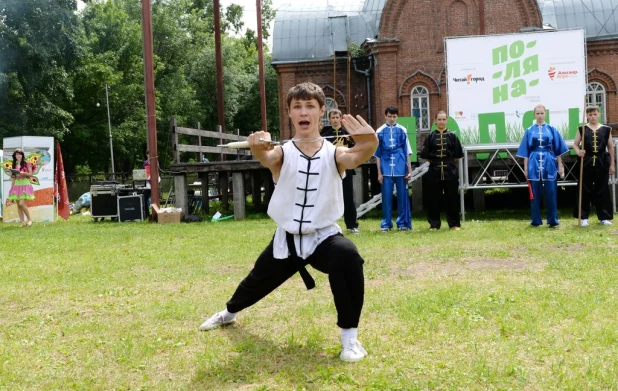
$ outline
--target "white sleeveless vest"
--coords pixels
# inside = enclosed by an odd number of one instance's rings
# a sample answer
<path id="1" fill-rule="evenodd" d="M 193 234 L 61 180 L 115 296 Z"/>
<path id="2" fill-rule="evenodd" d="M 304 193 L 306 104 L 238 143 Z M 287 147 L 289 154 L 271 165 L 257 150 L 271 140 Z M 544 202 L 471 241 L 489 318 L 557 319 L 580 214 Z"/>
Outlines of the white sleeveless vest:
<path id="1" fill-rule="evenodd" d="M 274 257 L 280 259 L 286 259 L 289 255 L 285 236 L 286 232 L 293 234 L 297 253 L 299 257 L 305 259 L 311 255 L 319 244 L 328 237 L 341 232 L 341 228 L 335 223 L 343 214 L 344 208 L 341 176 L 338 171 L 335 157 L 336 147 L 329 143 L 323 141 L 322 147 L 311 157 L 304 155 L 292 141 L 282 145 L 283 155 L 283 162 L 278 181 L 268 207 L 268 214 L 276 223 L 278 227 L 274 238 Z"/>

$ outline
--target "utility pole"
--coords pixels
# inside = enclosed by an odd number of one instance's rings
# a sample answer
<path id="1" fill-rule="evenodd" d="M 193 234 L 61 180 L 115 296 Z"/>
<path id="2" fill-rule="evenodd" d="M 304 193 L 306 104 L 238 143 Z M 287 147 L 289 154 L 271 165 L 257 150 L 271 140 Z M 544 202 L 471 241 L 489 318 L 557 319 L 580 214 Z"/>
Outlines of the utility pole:
<path id="1" fill-rule="evenodd" d="M 267 125 L 266 106 L 265 81 L 264 63 L 263 50 L 262 27 L 262 17 L 261 0 L 256 0 L 257 28 L 257 37 L 258 59 L 259 74 L 260 96 L 261 122 L 263 131 L 268 131 Z"/>
<path id="2" fill-rule="evenodd" d="M 153 56 L 153 40 L 152 29 L 151 6 L 150 0 L 141 0 L 142 6 L 143 55 L 144 57 L 144 66 L 145 86 L 148 142 L 149 158 L 151 170 L 151 180 L 150 178 L 152 203 L 158 206 L 160 198 L 159 185 L 159 167 L 158 162 L 157 139 L 155 99 Z"/>
<path id="3" fill-rule="evenodd" d="M 115 173 L 114 159 L 113 148 L 113 141 L 111 124 L 111 120 L 109 102 L 108 86 L 106 82 L 105 88 L 106 92 L 106 104 L 107 110 L 108 124 L 109 134 L 110 150 L 111 160 L 112 180 L 114 181 L 116 180 Z"/>
<path id="4" fill-rule="evenodd" d="M 216 68 L 217 90 L 218 124 L 222 126 L 224 133 L 225 131 L 224 101 L 223 65 L 222 62 L 222 45 L 221 41 L 220 12 L 220 0 L 214 0 L 214 19 L 215 41 Z"/>

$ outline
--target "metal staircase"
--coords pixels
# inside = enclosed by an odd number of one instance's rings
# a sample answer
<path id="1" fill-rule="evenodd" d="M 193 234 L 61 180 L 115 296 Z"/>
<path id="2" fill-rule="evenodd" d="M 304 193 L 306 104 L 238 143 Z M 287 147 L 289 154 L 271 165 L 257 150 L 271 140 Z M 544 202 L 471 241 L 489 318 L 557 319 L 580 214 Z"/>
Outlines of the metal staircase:
<path id="1" fill-rule="evenodd" d="M 367 202 L 361 205 L 357 209 L 357 217 L 359 218 L 371 210 L 377 207 L 382 202 L 381 198 L 381 194 L 378 194 Z M 425 162 L 416 168 L 412 171 L 412 176 L 408 182 L 408 184 L 412 183 L 420 178 L 428 171 L 429 167 L 429 162 Z"/>

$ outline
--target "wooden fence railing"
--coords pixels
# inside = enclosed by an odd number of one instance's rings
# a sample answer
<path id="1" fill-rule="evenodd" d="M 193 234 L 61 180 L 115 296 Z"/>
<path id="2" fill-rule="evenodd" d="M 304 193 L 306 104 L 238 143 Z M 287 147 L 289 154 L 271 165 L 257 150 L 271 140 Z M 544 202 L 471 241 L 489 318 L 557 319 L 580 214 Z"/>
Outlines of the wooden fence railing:
<path id="1" fill-rule="evenodd" d="M 236 134 L 224 133 L 221 126 L 217 124 L 217 131 L 202 130 L 198 124 L 198 129 L 181 127 L 177 125 L 176 119 L 172 119 L 171 123 L 171 127 L 173 138 L 173 157 L 174 163 L 180 163 L 180 152 L 191 152 L 199 154 L 199 162 L 203 162 L 203 153 L 212 153 L 220 155 L 220 160 L 226 160 L 226 155 L 233 155 L 242 156 L 251 154 L 246 150 L 230 149 L 209 145 L 205 145 L 213 142 L 203 142 L 207 140 L 213 140 L 218 144 L 224 144 L 231 141 L 244 141 L 247 137 Z M 197 144 L 183 144 L 179 143 L 179 135 L 197 136 Z"/>

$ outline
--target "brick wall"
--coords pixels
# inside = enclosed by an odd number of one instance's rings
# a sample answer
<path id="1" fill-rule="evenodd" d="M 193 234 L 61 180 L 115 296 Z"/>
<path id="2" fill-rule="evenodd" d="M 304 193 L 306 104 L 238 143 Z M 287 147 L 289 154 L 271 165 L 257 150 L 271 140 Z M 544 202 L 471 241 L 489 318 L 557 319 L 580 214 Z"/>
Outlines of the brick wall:
<path id="1" fill-rule="evenodd" d="M 398 104 L 401 116 L 411 116 L 410 92 L 412 87 L 419 84 L 424 86 L 430 91 L 430 117 L 439 110 L 446 109 L 446 92 L 444 42 L 444 37 L 475 35 L 480 33 L 479 14 L 479 1 L 469 0 L 450 0 L 418 1 L 392 0 L 387 2 L 382 15 L 379 41 L 368 44 L 370 50 L 376 58 L 375 80 L 381 81 L 375 88 L 376 95 L 374 110 L 379 113 L 388 104 Z M 485 16 L 485 30 L 487 34 L 509 33 L 516 32 L 525 27 L 541 27 L 542 22 L 536 0 L 486 0 L 484 4 Z M 395 50 L 391 50 L 384 56 L 383 51 L 384 41 L 397 39 L 400 43 Z M 395 103 L 393 95 L 395 91 L 397 95 Z"/>
<path id="2" fill-rule="evenodd" d="M 363 74 L 355 71 L 352 61 L 348 70 L 348 61 L 346 57 L 337 58 L 336 69 L 336 81 L 333 76 L 335 72 L 334 61 L 313 62 L 309 63 L 281 64 L 274 66 L 278 75 L 279 91 L 280 133 L 281 139 L 287 139 L 293 136 L 287 110 L 287 103 L 286 99 L 288 90 L 295 85 L 304 82 L 312 82 L 322 87 L 327 98 L 333 98 L 337 103 L 338 107 L 344 114 L 349 113 L 367 118 L 368 101 L 366 84 L 366 78 Z M 357 69 L 362 70 L 368 66 L 367 59 L 356 59 Z M 348 95 L 348 74 L 350 81 Z"/>
<path id="3" fill-rule="evenodd" d="M 430 93 L 430 117 L 439 110 L 447 109 L 444 46 L 444 37 L 451 36 L 476 35 L 481 32 L 479 5 L 484 2 L 484 25 L 486 34 L 514 33 L 525 27 L 541 27 L 542 19 L 536 0 L 406 0 L 388 0 L 385 6 L 380 24 L 379 39 L 367 43 L 367 49 L 375 58 L 371 89 L 371 100 L 372 126 L 380 126 L 384 120 L 383 111 L 386 106 L 394 104 L 399 106 L 400 116 L 411 116 L 411 89 L 416 85 L 424 85 Z M 618 80 L 618 40 L 587 42 L 589 81 L 602 83 L 607 92 L 606 101 L 607 123 L 618 123 L 618 99 L 616 91 Z M 333 93 L 333 63 L 330 61 L 279 65 L 275 65 L 279 78 L 279 94 L 282 137 L 291 137 L 285 98 L 288 89 L 295 84 L 305 81 L 312 81 Z M 362 115 L 367 118 L 367 96 L 366 79 L 362 74 L 352 71 L 351 79 L 352 97 L 350 104 L 353 113 Z M 345 97 L 347 93 L 345 60 L 337 62 L 337 91 Z M 338 98 L 338 103 L 348 106 Z"/>
<path id="4" fill-rule="evenodd" d="M 618 101 L 616 84 L 618 83 L 618 40 L 610 40 L 608 41 L 592 41 L 587 43 L 587 56 L 588 82 L 597 82 L 603 85 L 606 90 L 606 123 L 618 124 Z M 613 134 L 618 136 L 618 133 Z"/>

